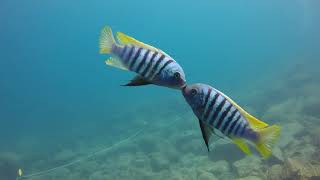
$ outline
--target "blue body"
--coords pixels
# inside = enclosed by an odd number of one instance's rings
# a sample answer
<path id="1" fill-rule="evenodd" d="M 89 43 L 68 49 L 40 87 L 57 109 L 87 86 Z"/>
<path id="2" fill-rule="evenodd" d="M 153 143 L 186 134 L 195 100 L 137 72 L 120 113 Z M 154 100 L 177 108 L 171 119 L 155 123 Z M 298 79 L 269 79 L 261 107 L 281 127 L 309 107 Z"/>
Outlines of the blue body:
<path id="1" fill-rule="evenodd" d="M 157 85 L 164 86 L 172 88 L 180 89 L 186 83 L 184 71 L 177 62 L 167 55 L 160 51 L 156 51 L 137 46 L 133 45 L 113 45 L 112 48 L 111 53 L 118 57 L 124 65 L 127 68 L 131 71 L 138 73 L 141 76 L 147 81 Z"/>
<path id="2" fill-rule="evenodd" d="M 191 107 L 195 115 L 203 122 L 207 125 L 219 131 L 228 137 L 244 138 L 248 140 L 254 141 L 258 141 L 259 134 L 252 129 L 249 124 L 246 118 L 241 114 L 240 110 L 229 101 L 226 96 L 212 87 L 208 85 L 204 84 L 194 84 L 185 86 L 182 91 L 183 95 L 188 103 Z"/>

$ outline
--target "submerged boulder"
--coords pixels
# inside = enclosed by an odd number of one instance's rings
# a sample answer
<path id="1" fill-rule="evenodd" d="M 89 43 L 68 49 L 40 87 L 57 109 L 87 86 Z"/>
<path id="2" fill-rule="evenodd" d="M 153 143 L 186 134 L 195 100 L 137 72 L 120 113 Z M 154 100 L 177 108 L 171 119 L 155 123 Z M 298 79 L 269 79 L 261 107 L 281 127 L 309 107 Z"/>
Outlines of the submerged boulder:
<path id="1" fill-rule="evenodd" d="M 309 162 L 307 162 L 300 160 L 288 158 L 285 163 L 285 166 L 283 170 L 283 176 L 288 179 L 299 179 L 303 180 L 314 179 L 320 179 L 320 164 L 312 164 Z"/>
<path id="2" fill-rule="evenodd" d="M 239 177 L 256 176 L 260 177 L 264 176 L 264 167 L 260 158 L 255 156 L 246 156 L 245 158 L 237 161 L 233 163 L 233 165 L 237 172 L 239 176 Z"/>
<path id="3" fill-rule="evenodd" d="M 272 166 L 267 172 L 267 179 L 271 180 L 286 179 L 309 180 L 316 179 L 320 179 L 320 163 L 311 163 L 305 160 L 295 159 L 291 158 L 287 158 L 289 159 L 286 159 L 284 164 L 277 164 Z"/>
<path id="4" fill-rule="evenodd" d="M 197 179 L 200 180 L 218 180 L 218 178 L 213 174 L 205 171 L 201 171 L 203 172 L 199 173 L 199 175 Z"/>
<path id="5" fill-rule="evenodd" d="M 283 171 L 283 169 L 282 165 L 278 164 L 274 165 L 270 168 L 268 169 L 267 174 L 267 179 L 270 180 L 276 180 L 283 179 L 282 175 Z"/>

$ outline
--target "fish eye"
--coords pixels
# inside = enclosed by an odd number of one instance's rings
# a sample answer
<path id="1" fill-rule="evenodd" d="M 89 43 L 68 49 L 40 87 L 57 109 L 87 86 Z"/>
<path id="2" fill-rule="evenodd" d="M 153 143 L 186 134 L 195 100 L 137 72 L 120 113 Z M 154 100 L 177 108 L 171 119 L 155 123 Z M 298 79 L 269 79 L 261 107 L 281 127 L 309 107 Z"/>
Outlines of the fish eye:
<path id="1" fill-rule="evenodd" d="M 191 89 L 191 95 L 194 96 L 198 93 L 196 89 Z"/>
<path id="2" fill-rule="evenodd" d="M 174 75 L 174 76 L 176 79 L 180 79 L 180 73 L 179 72 L 175 72 Z"/>

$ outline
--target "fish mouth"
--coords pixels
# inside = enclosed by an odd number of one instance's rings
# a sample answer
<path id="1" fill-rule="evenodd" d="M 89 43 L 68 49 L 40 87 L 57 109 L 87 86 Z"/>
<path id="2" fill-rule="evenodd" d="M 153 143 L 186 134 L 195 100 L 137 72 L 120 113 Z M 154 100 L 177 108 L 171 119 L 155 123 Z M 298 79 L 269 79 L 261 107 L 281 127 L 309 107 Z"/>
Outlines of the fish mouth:
<path id="1" fill-rule="evenodd" d="M 187 86 L 186 82 L 184 85 L 180 86 L 180 88 L 182 91 L 183 93 L 187 87 Z"/>
<path id="2" fill-rule="evenodd" d="M 188 93 L 190 89 L 190 87 L 186 84 L 185 84 L 181 87 L 181 91 L 184 97 L 185 96 L 188 94 Z"/>
<path id="3" fill-rule="evenodd" d="M 187 83 L 185 82 L 183 82 L 183 84 L 179 86 L 179 89 L 183 91 L 185 91 L 183 90 L 187 87 Z"/>

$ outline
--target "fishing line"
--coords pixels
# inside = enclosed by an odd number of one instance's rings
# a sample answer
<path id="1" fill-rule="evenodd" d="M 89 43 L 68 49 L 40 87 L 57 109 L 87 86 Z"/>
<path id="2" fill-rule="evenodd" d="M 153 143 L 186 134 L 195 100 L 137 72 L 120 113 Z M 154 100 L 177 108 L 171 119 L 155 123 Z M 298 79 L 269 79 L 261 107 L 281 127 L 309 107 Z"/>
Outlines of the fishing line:
<path id="1" fill-rule="evenodd" d="M 38 176 L 37 177 L 45 175 L 58 169 L 68 167 L 80 162 L 84 161 L 101 153 L 109 151 L 114 148 L 131 140 L 143 132 L 146 128 L 146 127 L 144 128 L 139 130 L 130 136 L 110 146 L 97 151 L 69 163 L 65 164 L 49 169 L 41 171 L 28 175 L 22 175 L 22 170 L 20 169 L 18 170 L 18 174 L 22 176 L 17 177 L 16 180 L 25 179 Z"/>
<path id="2" fill-rule="evenodd" d="M 33 177 L 38 177 L 46 175 L 58 169 L 68 167 L 81 162 L 89 159 L 97 155 L 111 150 L 123 144 L 132 140 L 140 134 L 146 130 L 149 125 L 147 124 L 146 126 L 141 129 L 137 131 L 133 134 L 122 140 L 110 146 L 99 150 L 92 153 L 88 155 L 73 161 L 56 167 L 41 171 L 27 175 L 23 175 L 22 169 L 18 169 L 18 176 L 16 179 L 16 180 L 27 179 Z M 170 126 L 177 121 L 181 119 L 176 119 L 170 123 L 166 124 L 166 126 Z"/>

